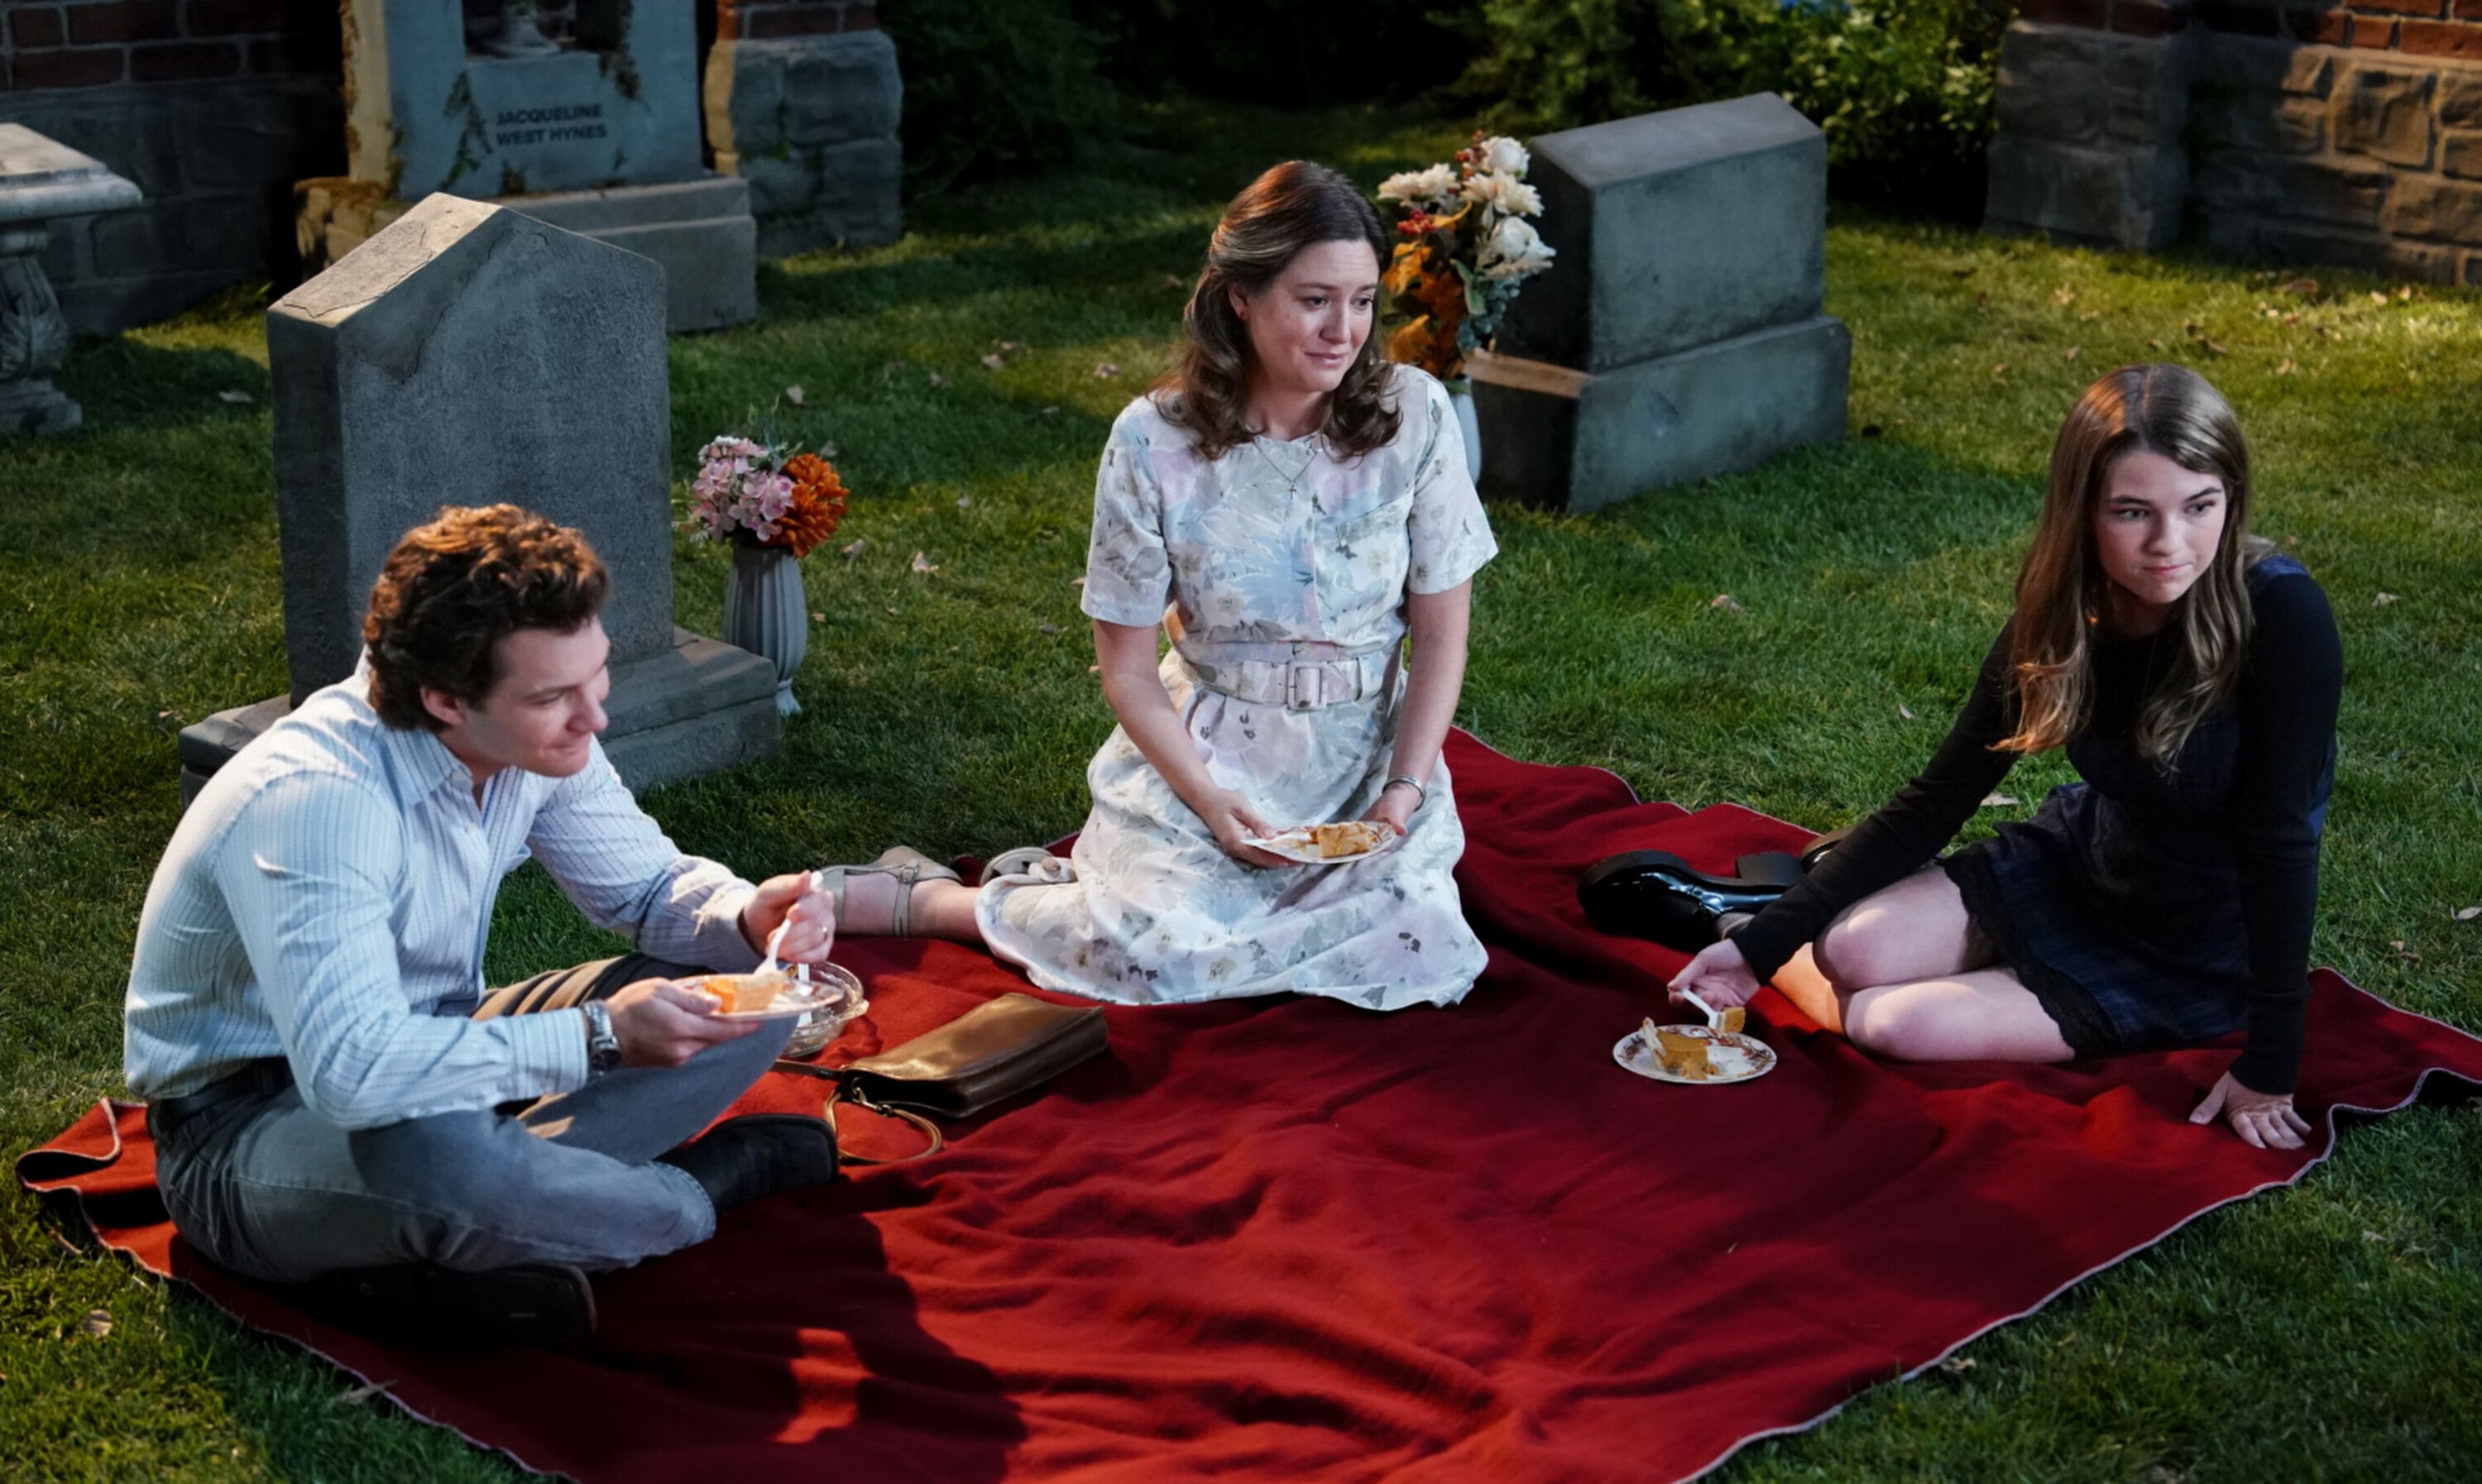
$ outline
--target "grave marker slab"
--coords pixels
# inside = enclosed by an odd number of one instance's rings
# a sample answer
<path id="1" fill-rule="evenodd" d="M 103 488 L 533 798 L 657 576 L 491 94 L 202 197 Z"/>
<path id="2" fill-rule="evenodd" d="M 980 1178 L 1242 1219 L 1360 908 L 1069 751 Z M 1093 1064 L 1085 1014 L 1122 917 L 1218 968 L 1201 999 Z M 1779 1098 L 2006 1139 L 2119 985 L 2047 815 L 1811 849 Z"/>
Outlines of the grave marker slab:
<path id="1" fill-rule="evenodd" d="M 140 189 L 91 157 L 19 124 L 0 122 L 0 433 L 54 434 L 73 430 L 83 419 L 78 404 L 53 386 L 48 377 L 61 366 L 68 347 L 69 333 L 40 259 L 49 244 L 51 221 L 138 205 Z"/>
<path id="2" fill-rule="evenodd" d="M 1842 436 L 1851 341 L 1841 322 L 1823 314 L 1826 153 L 1822 132 L 1771 93 L 1646 115 L 1534 138 L 1530 178 L 1545 202 L 1539 229 L 1558 259 L 1517 299 L 1490 352 L 1468 362 L 1485 451 L 1483 491 L 1586 511 L 1652 489 L 1751 466 L 1791 447 Z"/>
<path id="3" fill-rule="evenodd" d="M 672 623 L 670 423 L 663 272 L 645 258 L 494 204 L 433 195 L 344 260 L 277 302 L 267 315 L 291 704 L 351 673 L 360 655 L 360 623 L 382 561 L 403 533 L 447 505 L 519 504 L 584 531 L 611 571 L 613 590 L 602 621 L 614 646 L 606 751 L 633 786 L 727 765 L 779 746 L 773 666 L 739 649 L 676 629 Z M 282 713 L 268 704 L 226 713 L 183 734 L 182 759 L 200 781 L 246 735 Z"/>

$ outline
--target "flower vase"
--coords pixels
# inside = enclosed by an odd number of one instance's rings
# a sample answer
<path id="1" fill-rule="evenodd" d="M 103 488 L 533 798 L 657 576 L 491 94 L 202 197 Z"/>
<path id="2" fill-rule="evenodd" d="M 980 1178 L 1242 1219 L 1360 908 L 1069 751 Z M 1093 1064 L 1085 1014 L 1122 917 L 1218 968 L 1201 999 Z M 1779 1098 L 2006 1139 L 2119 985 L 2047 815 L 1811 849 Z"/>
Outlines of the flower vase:
<path id="1" fill-rule="evenodd" d="M 1461 431 L 1469 479 L 1479 480 L 1482 452 L 1478 421 L 1473 402 L 1472 384 L 1469 378 L 1459 378 L 1446 384 Z"/>
<path id="2" fill-rule="evenodd" d="M 806 599 L 799 560 L 782 547 L 736 544 L 725 590 L 722 638 L 727 643 L 770 660 L 779 678 L 775 703 L 780 715 L 796 715 L 801 709 L 792 693 L 791 681 L 805 658 L 807 646 Z"/>

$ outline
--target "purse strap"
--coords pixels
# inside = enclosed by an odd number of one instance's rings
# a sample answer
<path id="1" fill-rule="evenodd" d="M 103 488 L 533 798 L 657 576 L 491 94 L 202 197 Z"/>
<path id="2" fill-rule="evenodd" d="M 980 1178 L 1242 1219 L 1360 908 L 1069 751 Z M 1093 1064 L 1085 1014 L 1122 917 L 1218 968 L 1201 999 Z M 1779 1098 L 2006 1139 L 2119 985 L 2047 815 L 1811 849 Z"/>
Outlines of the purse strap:
<path id="1" fill-rule="evenodd" d="M 940 1153 L 944 1146 L 943 1132 L 926 1116 L 913 1110 L 875 1101 L 847 1079 L 842 1069 L 826 1069 L 801 1062 L 779 1059 L 774 1069 L 818 1078 L 832 1083 L 820 1115 L 836 1136 L 839 1165 L 866 1167 L 910 1163 Z M 927 1147 L 913 1153 L 895 1158 L 862 1156 L 846 1153 L 841 1132 L 836 1126 L 836 1107 L 845 1100 L 874 1114 L 894 1118 L 913 1126 L 927 1137 Z"/>

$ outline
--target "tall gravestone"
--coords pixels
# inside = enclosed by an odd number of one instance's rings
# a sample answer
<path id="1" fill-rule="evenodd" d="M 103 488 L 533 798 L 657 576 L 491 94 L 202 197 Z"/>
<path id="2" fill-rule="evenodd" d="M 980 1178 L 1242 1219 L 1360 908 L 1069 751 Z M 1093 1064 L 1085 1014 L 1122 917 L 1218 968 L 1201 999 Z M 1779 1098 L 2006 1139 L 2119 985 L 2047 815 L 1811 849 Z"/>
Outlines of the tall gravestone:
<path id="1" fill-rule="evenodd" d="M 533 5 L 512 0 L 481 35 L 470 37 L 462 0 L 342 0 L 349 175 L 300 182 L 300 232 L 305 264 L 315 268 L 340 259 L 433 192 L 496 200 L 536 218 L 639 252 L 663 265 L 667 286 L 667 325 L 674 331 L 719 328 L 755 317 L 755 230 L 748 181 L 708 171 L 703 164 L 695 8 L 684 0 L 577 0 L 567 39 L 551 40 L 535 25 Z"/>
<path id="2" fill-rule="evenodd" d="M 351 674 L 361 652 L 360 625 L 383 558 L 404 533 L 446 505 L 519 504 L 584 531 L 611 571 L 612 595 L 602 620 L 613 644 L 605 752 L 633 787 L 713 770 L 775 752 L 781 743 L 773 665 L 741 649 L 675 628 L 672 621 L 670 424 L 663 273 L 647 259 L 495 205 L 435 194 L 344 260 L 279 300 L 267 314 L 290 695 L 220 714 L 181 733 L 185 797 L 236 750 L 313 691 Z"/>
<path id="3" fill-rule="evenodd" d="M 1544 198 L 1541 235 L 1559 253 L 1552 269 L 1529 283 L 1500 327 L 1493 353 L 1471 358 L 1475 410 L 1486 452 L 1483 490 L 1586 511 L 1654 489 L 1751 466 L 1789 448 L 1843 436 L 1851 341 L 1843 323 L 1822 313 L 1826 161 L 1823 134 L 1776 94 L 1758 94 L 1549 134 L 1533 140 L 1531 178 Z"/>

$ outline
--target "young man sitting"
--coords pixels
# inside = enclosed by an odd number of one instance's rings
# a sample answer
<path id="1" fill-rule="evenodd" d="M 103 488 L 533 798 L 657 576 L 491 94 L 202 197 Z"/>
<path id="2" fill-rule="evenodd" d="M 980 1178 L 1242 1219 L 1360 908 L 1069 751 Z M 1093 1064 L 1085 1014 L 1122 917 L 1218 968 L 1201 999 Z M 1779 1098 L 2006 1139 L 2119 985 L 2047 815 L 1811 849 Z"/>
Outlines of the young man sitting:
<path id="1" fill-rule="evenodd" d="M 718 1019 L 710 997 L 671 981 L 701 969 L 750 969 L 779 925 L 784 960 L 823 959 L 833 930 L 832 903 L 800 873 L 751 886 L 718 863 L 682 854 L 635 803 L 600 751 L 609 645 L 598 620 L 609 579 L 582 535 L 504 504 L 447 511 L 399 543 L 374 588 L 359 672 L 318 692 L 218 771 L 177 827 L 146 897 L 126 1002 L 126 1081 L 149 1105 L 161 1186 L 178 1231 L 205 1256 L 342 1326 L 414 1343 L 557 1343 L 592 1333 L 593 1302 L 584 1275 L 689 1246 L 712 1234 L 720 1209 L 834 1176 L 834 1137 L 818 1118 L 745 1116 L 688 1142 L 771 1066 L 791 1022 Z M 630 936 L 639 951 L 484 993 L 480 971 L 498 881 L 531 856 L 596 924 Z"/>

